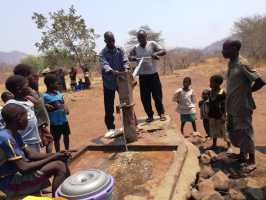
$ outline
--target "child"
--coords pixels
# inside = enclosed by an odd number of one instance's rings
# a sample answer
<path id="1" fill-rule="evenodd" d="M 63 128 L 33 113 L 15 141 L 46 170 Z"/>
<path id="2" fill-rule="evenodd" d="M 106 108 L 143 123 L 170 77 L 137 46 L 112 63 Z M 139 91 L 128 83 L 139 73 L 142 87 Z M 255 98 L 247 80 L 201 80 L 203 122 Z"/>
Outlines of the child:
<path id="1" fill-rule="evenodd" d="M 67 118 L 68 110 L 65 105 L 64 102 L 63 96 L 58 90 L 58 81 L 55 75 L 52 74 L 46 75 L 44 81 L 47 88 L 47 92 L 43 94 L 44 101 L 49 114 L 50 122 L 50 131 L 53 136 L 56 153 L 60 151 L 60 140 L 62 134 L 65 148 L 67 150 L 69 150 L 69 140 L 70 130 Z"/>
<path id="2" fill-rule="evenodd" d="M 206 134 L 206 138 L 210 137 L 209 130 L 209 126 L 208 111 L 209 107 L 208 107 L 209 101 L 209 97 L 210 91 L 208 89 L 204 89 L 206 90 L 203 90 L 202 94 L 202 98 L 199 103 L 200 112 L 200 116 L 203 122 L 203 126 L 205 130 Z"/>
<path id="3" fill-rule="evenodd" d="M 0 150 L 1 154 L 0 171 L 0 189 L 7 195 L 7 199 L 19 199 L 12 197 L 24 196 L 35 193 L 40 193 L 40 191 L 49 185 L 49 178 L 53 177 L 52 189 L 53 197 L 55 196 L 55 191 L 60 185 L 70 174 L 66 162 L 70 155 L 68 153 L 46 154 L 42 154 L 31 150 L 27 145 L 23 143 L 22 136 L 18 133 L 28 127 L 28 111 L 23 106 L 9 102 L 2 110 L 1 114 L 5 122 L 6 126 L 4 129 L 0 130 Z"/>
<path id="4" fill-rule="evenodd" d="M 13 94 L 10 92 L 6 91 L 1 94 L 1 98 L 4 103 L 6 103 L 8 100 L 13 99 L 15 98 Z"/>
<path id="5" fill-rule="evenodd" d="M 183 88 L 179 88 L 175 93 L 173 99 L 173 101 L 177 103 L 177 112 L 181 113 L 180 114 L 181 124 L 181 132 L 184 136 L 184 127 L 186 122 L 191 122 L 193 127 L 193 131 L 195 132 L 197 131 L 196 126 L 195 119 L 196 121 L 196 99 L 194 93 L 194 92 L 190 87 L 192 82 L 190 77 L 185 77 L 183 81 Z"/>
<path id="6" fill-rule="evenodd" d="M 12 99 L 14 99 L 14 95 L 11 93 L 7 91 L 6 91 L 1 94 L 1 98 L 4 104 L 5 103 L 9 100 Z M 5 127 L 5 123 L 4 122 L 1 115 L 0 116 L 0 129 L 3 129 Z M 2 109 L 2 108 L 0 105 L 0 113 Z"/>
<path id="7" fill-rule="evenodd" d="M 223 82 L 223 77 L 219 75 L 215 75 L 210 78 L 210 88 L 211 88 L 209 100 L 209 114 L 208 112 L 209 122 L 210 134 L 213 140 L 213 144 L 212 147 L 216 149 L 217 143 L 217 138 L 220 137 L 224 138 L 225 142 L 227 143 L 227 147 L 230 148 L 230 143 L 225 130 L 225 103 L 226 95 L 225 91 L 221 88 L 221 86 Z"/>
<path id="8" fill-rule="evenodd" d="M 7 104 L 11 103 L 20 105 L 24 107 L 27 111 L 28 115 L 28 125 L 25 130 L 20 130 L 19 132 L 22 136 L 23 142 L 36 151 L 40 152 L 41 148 L 41 141 L 38 129 L 38 125 L 36 116 L 34 112 L 34 103 L 27 99 L 33 99 L 33 97 L 29 97 L 30 93 L 30 89 L 28 87 L 28 81 L 23 76 L 17 75 L 13 75 L 7 79 L 5 84 L 8 91 L 9 90 L 13 94 L 15 98 L 8 101 L 5 103 Z"/>
<path id="9" fill-rule="evenodd" d="M 44 104 L 43 99 L 40 93 L 39 92 L 39 75 L 35 72 L 31 66 L 24 64 L 18 64 L 14 69 L 13 71 L 15 75 L 20 75 L 24 77 L 28 80 L 30 91 L 31 99 L 27 98 L 31 101 L 34 102 L 34 111 L 37 119 L 39 132 L 42 142 L 42 146 L 46 148 L 46 150 L 47 154 L 52 152 L 53 142 L 53 138 L 47 127 L 48 127 L 49 123 L 49 119 L 47 111 Z"/>

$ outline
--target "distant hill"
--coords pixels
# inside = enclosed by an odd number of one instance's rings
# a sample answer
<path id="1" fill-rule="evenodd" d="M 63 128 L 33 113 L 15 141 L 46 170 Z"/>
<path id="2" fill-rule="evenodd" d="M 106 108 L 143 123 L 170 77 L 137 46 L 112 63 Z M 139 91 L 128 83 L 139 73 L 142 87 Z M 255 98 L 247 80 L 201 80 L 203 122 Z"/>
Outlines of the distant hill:
<path id="1" fill-rule="evenodd" d="M 15 65 L 19 63 L 22 59 L 28 56 L 28 54 L 21 52 L 17 51 L 7 52 L 1 52 L 0 50 L 0 64 L 4 64 Z"/>
<path id="2" fill-rule="evenodd" d="M 221 53 L 222 47 L 224 42 L 229 39 L 240 39 L 235 35 L 228 37 L 221 40 L 215 42 L 202 49 L 202 53 L 206 55 L 216 55 Z"/>

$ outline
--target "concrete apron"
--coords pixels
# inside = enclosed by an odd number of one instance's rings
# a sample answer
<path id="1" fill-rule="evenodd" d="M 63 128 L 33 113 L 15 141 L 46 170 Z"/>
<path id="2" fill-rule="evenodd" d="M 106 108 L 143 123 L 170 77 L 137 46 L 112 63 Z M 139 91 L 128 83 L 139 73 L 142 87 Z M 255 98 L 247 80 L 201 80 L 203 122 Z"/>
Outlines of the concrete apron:
<path id="1" fill-rule="evenodd" d="M 146 124 L 143 119 L 139 119 L 138 129 L 138 141 L 128 144 L 129 152 L 124 152 L 123 140 L 120 138 L 113 140 L 107 140 L 101 137 L 91 140 L 88 145 L 79 151 L 73 158 L 70 165 L 72 173 L 80 170 L 84 170 L 93 168 L 100 169 L 110 174 L 114 177 L 116 182 L 113 194 L 113 199 L 138 200 L 146 199 L 161 200 L 185 200 L 187 195 L 190 191 L 191 185 L 196 179 L 196 175 L 200 170 L 198 160 L 199 152 L 197 148 L 185 139 L 173 125 L 168 115 L 167 120 L 162 123 L 157 117 L 153 123 Z"/>

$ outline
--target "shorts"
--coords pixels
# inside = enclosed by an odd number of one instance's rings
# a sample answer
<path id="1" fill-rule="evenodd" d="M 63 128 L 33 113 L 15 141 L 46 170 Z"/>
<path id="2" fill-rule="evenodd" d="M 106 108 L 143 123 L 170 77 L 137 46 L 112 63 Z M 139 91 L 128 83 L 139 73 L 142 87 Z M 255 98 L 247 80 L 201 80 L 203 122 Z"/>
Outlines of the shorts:
<path id="1" fill-rule="evenodd" d="M 25 196 L 27 195 L 39 193 L 41 190 L 50 186 L 49 177 L 45 176 L 43 172 L 36 170 L 38 171 L 34 171 L 24 174 L 20 174 L 22 173 L 18 172 L 14 175 L 5 177 L 2 179 L 1 177 L 0 186 L 0 190 L 1 190 L 9 197 L 7 198 L 12 197 Z"/>
<path id="2" fill-rule="evenodd" d="M 181 123 L 188 122 L 194 122 L 196 119 L 196 113 L 192 113 L 188 114 L 181 114 L 180 117 Z"/>
<path id="3" fill-rule="evenodd" d="M 56 141 L 60 140 L 62 134 L 63 135 L 70 135 L 71 133 L 68 122 L 63 123 L 65 124 L 59 125 L 50 125 L 50 131 L 55 141 Z"/>

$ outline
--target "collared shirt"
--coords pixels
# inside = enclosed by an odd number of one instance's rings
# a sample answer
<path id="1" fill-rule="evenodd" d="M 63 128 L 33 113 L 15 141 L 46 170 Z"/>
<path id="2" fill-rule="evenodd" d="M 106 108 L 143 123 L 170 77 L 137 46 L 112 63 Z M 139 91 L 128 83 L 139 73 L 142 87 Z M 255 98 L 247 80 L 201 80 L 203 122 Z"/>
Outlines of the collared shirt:
<path id="1" fill-rule="evenodd" d="M 48 113 L 50 120 L 51 125 L 62 125 L 67 122 L 67 116 L 65 110 L 64 103 L 64 99 L 62 94 L 58 91 L 57 90 L 56 94 L 44 93 L 43 96 L 45 104 L 49 104 L 53 106 L 54 108 L 54 109 L 48 112 Z"/>
<path id="2" fill-rule="evenodd" d="M 117 86 L 116 77 L 110 72 L 113 70 L 122 71 L 125 69 L 129 68 L 128 63 L 128 59 L 126 54 L 122 47 L 115 47 L 114 49 L 110 49 L 107 47 L 106 47 L 101 51 L 100 55 L 99 60 L 102 70 L 102 74 L 103 84 L 105 88 L 112 90 L 116 90 Z"/>
<path id="3" fill-rule="evenodd" d="M 230 61 L 228 65 L 227 82 L 227 92 L 226 105 L 226 109 L 228 113 L 234 116 L 243 116 L 251 112 L 256 108 L 256 106 L 254 100 L 252 96 L 252 84 L 255 80 L 259 78 L 259 76 L 256 71 L 250 68 L 249 67 L 247 61 L 240 57 L 234 61 Z"/>
<path id="4" fill-rule="evenodd" d="M 23 141 L 21 135 L 17 133 L 15 137 L 12 134 L 8 129 L 4 129 L 0 130 L 0 177 L 3 177 L 13 175 L 18 171 L 15 164 L 12 161 L 20 159 L 27 161 L 27 159 L 25 155 L 23 150 L 26 146 Z M 0 180 L 0 186 L 1 184 L 2 180 L 1 182 Z"/>
<path id="5" fill-rule="evenodd" d="M 19 134 L 21 134 L 23 141 L 26 144 L 36 144 L 41 143 L 41 141 L 38 128 L 38 123 L 34 110 L 34 106 L 32 102 L 30 101 L 20 101 L 13 99 L 12 99 L 8 101 L 7 100 L 6 105 L 10 103 L 16 104 L 21 106 L 25 108 L 27 112 L 28 118 L 28 123 L 27 127 L 23 130 L 18 130 Z"/>
<path id="6" fill-rule="evenodd" d="M 157 60 L 151 58 L 152 54 L 159 51 L 163 49 L 157 42 L 153 41 L 147 41 L 147 43 L 145 47 L 144 48 L 139 44 L 137 45 L 131 50 L 130 55 L 135 56 L 138 58 L 146 57 L 148 58 L 144 58 L 141 67 L 139 71 L 139 75 L 146 75 L 153 74 L 158 72 L 157 61 Z"/>
<path id="7" fill-rule="evenodd" d="M 186 92 L 183 88 L 179 88 L 175 93 L 173 97 L 173 101 L 177 103 L 177 107 L 176 111 L 180 113 L 181 114 L 187 114 L 196 113 L 196 98 L 193 90 L 191 89 L 190 89 L 187 91 Z"/>

